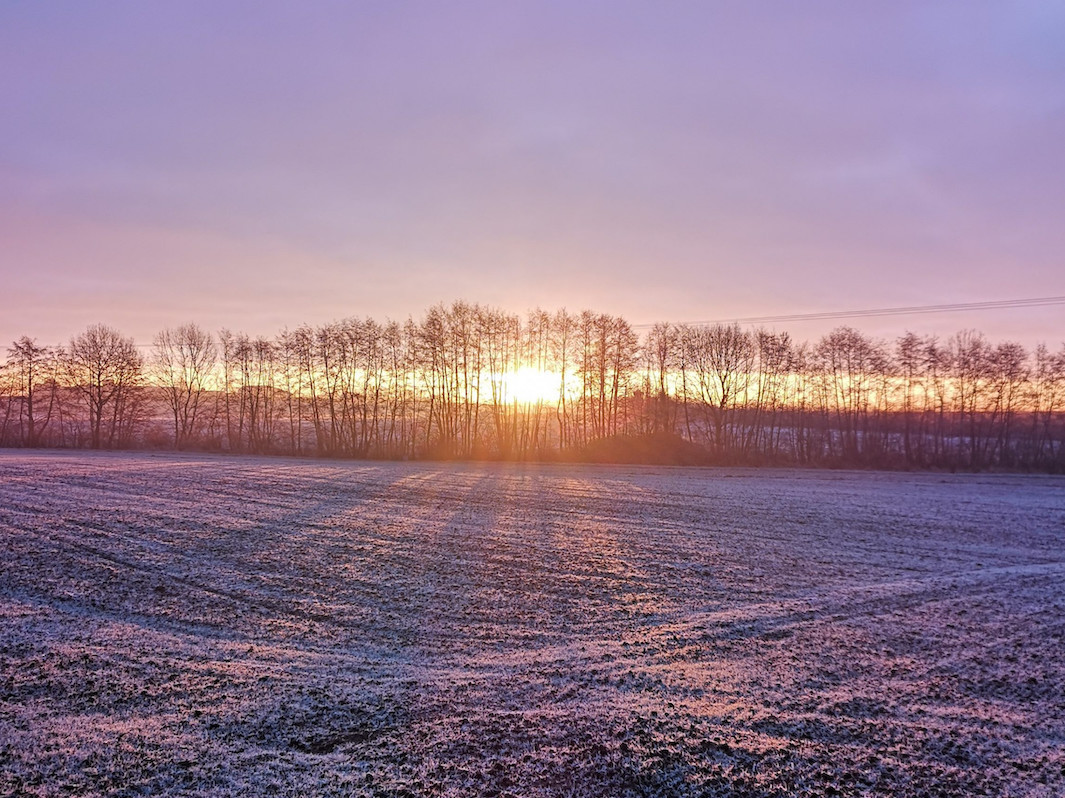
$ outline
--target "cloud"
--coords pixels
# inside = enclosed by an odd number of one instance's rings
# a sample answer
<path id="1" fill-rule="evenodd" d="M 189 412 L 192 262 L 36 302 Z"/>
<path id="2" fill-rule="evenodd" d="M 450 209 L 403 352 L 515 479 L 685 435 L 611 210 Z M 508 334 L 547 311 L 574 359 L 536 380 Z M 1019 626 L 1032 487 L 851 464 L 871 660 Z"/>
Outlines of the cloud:
<path id="1" fill-rule="evenodd" d="M 14 280 L 28 262 L 49 270 L 50 290 L 31 299 L 43 309 L 59 287 L 112 314 L 115 283 L 145 308 L 180 294 L 191 309 L 214 307 L 225 294 L 232 327 L 257 323 L 260 305 L 274 308 L 272 316 L 315 314 L 314 290 L 303 264 L 314 263 L 319 319 L 333 316 L 337 290 L 357 295 L 356 311 L 395 316 L 459 294 L 520 309 L 535 304 L 601 307 L 643 320 L 838 308 L 1064 292 L 1057 258 L 1065 241 L 1057 216 L 1065 194 L 1064 105 L 1063 15 L 1036 3 L 958 9 L 917 3 L 854 6 L 773 4 L 754 6 L 519 3 L 294 6 L 286 3 L 117 4 L 105 7 L 8 5 L 0 13 L 0 102 L 8 110 L 0 130 L 0 203 L 36 221 L 17 231 L 24 260 L 0 253 L 0 275 Z M 210 287 L 197 288 L 202 261 L 217 263 Z M 167 273 L 191 278 L 179 294 L 168 291 Z M 243 305 L 239 285 L 257 285 L 256 305 Z M 957 296 L 959 273 L 977 296 Z M 19 329 L 33 320 L 18 312 L 6 318 Z"/>

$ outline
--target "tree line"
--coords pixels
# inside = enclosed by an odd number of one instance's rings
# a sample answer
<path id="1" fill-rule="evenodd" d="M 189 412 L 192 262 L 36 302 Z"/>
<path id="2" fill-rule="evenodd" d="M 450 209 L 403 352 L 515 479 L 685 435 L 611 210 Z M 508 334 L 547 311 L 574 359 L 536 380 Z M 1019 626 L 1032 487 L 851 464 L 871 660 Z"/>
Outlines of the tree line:
<path id="1" fill-rule="evenodd" d="M 144 349 L 109 326 L 93 325 L 62 346 L 44 346 L 25 336 L 11 344 L 0 372 L 0 445 L 21 447 L 154 448 L 366 458 L 469 458 L 613 460 L 701 464 L 710 463 L 958 469 L 1008 468 L 1065 471 L 1065 351 L 989 340 L 971 329 L 945 339 L 908 333 L 889 343 L 842 326 L 814 342 L 796 342 L 786 333 L 722 324 L 704 326 L 657 324 L 640 335 L 624 318 L 602 313 L 533 310 L 526 317 L 460 301 L 432 307 L 418 320 L 401 322 L 356 318 L 283 331 L 274 337 L 254 337 L 224 329 L 214 334 L 193 324 L 162 330 Z"/>

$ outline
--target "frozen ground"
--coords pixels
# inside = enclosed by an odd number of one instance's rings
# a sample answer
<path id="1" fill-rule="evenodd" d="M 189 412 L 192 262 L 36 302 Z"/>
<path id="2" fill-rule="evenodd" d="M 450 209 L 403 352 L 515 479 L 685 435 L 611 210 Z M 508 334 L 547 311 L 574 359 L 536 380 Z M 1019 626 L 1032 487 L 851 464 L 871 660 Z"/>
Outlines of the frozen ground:
<path id="1" fill-rule="evenodd" d="M 429 795 L 856 795 L 1059 796 L 1065 794 L 1065 479 L 1045 477 L 604 467 L 330 463 L 284 460 L 2 452 L 0 464 L 0 794 Z"/>

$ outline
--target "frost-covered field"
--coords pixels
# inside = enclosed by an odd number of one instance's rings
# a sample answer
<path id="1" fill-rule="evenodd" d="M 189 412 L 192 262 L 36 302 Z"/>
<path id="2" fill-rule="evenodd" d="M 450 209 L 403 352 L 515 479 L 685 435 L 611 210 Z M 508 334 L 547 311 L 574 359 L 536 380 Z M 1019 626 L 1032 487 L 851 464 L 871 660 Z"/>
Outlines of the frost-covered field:
<path id="1" fill-rule="evenodd" d="M 329 463 L 285 460 L 3 452 L 0 463 L 0 794 L 703 795 L 1065 795 L 1065 479 L 1049 477 L 721 470 L 616 467 Z"/>

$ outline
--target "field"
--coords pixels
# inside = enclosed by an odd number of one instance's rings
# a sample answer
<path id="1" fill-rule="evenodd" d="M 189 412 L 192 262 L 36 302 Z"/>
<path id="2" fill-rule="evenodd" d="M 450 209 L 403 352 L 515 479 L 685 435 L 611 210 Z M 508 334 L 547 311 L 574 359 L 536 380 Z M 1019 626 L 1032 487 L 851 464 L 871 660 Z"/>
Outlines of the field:
<path id="1" fill-rule="evenodd" d="M 360 463 L 180 456 L 0 452 L 0 794 L 376 795 L 533 796 L 743 795 L 1058 796 L 1065 794 L 1065 480 L 1058 477 L 529 465 Z"/>

